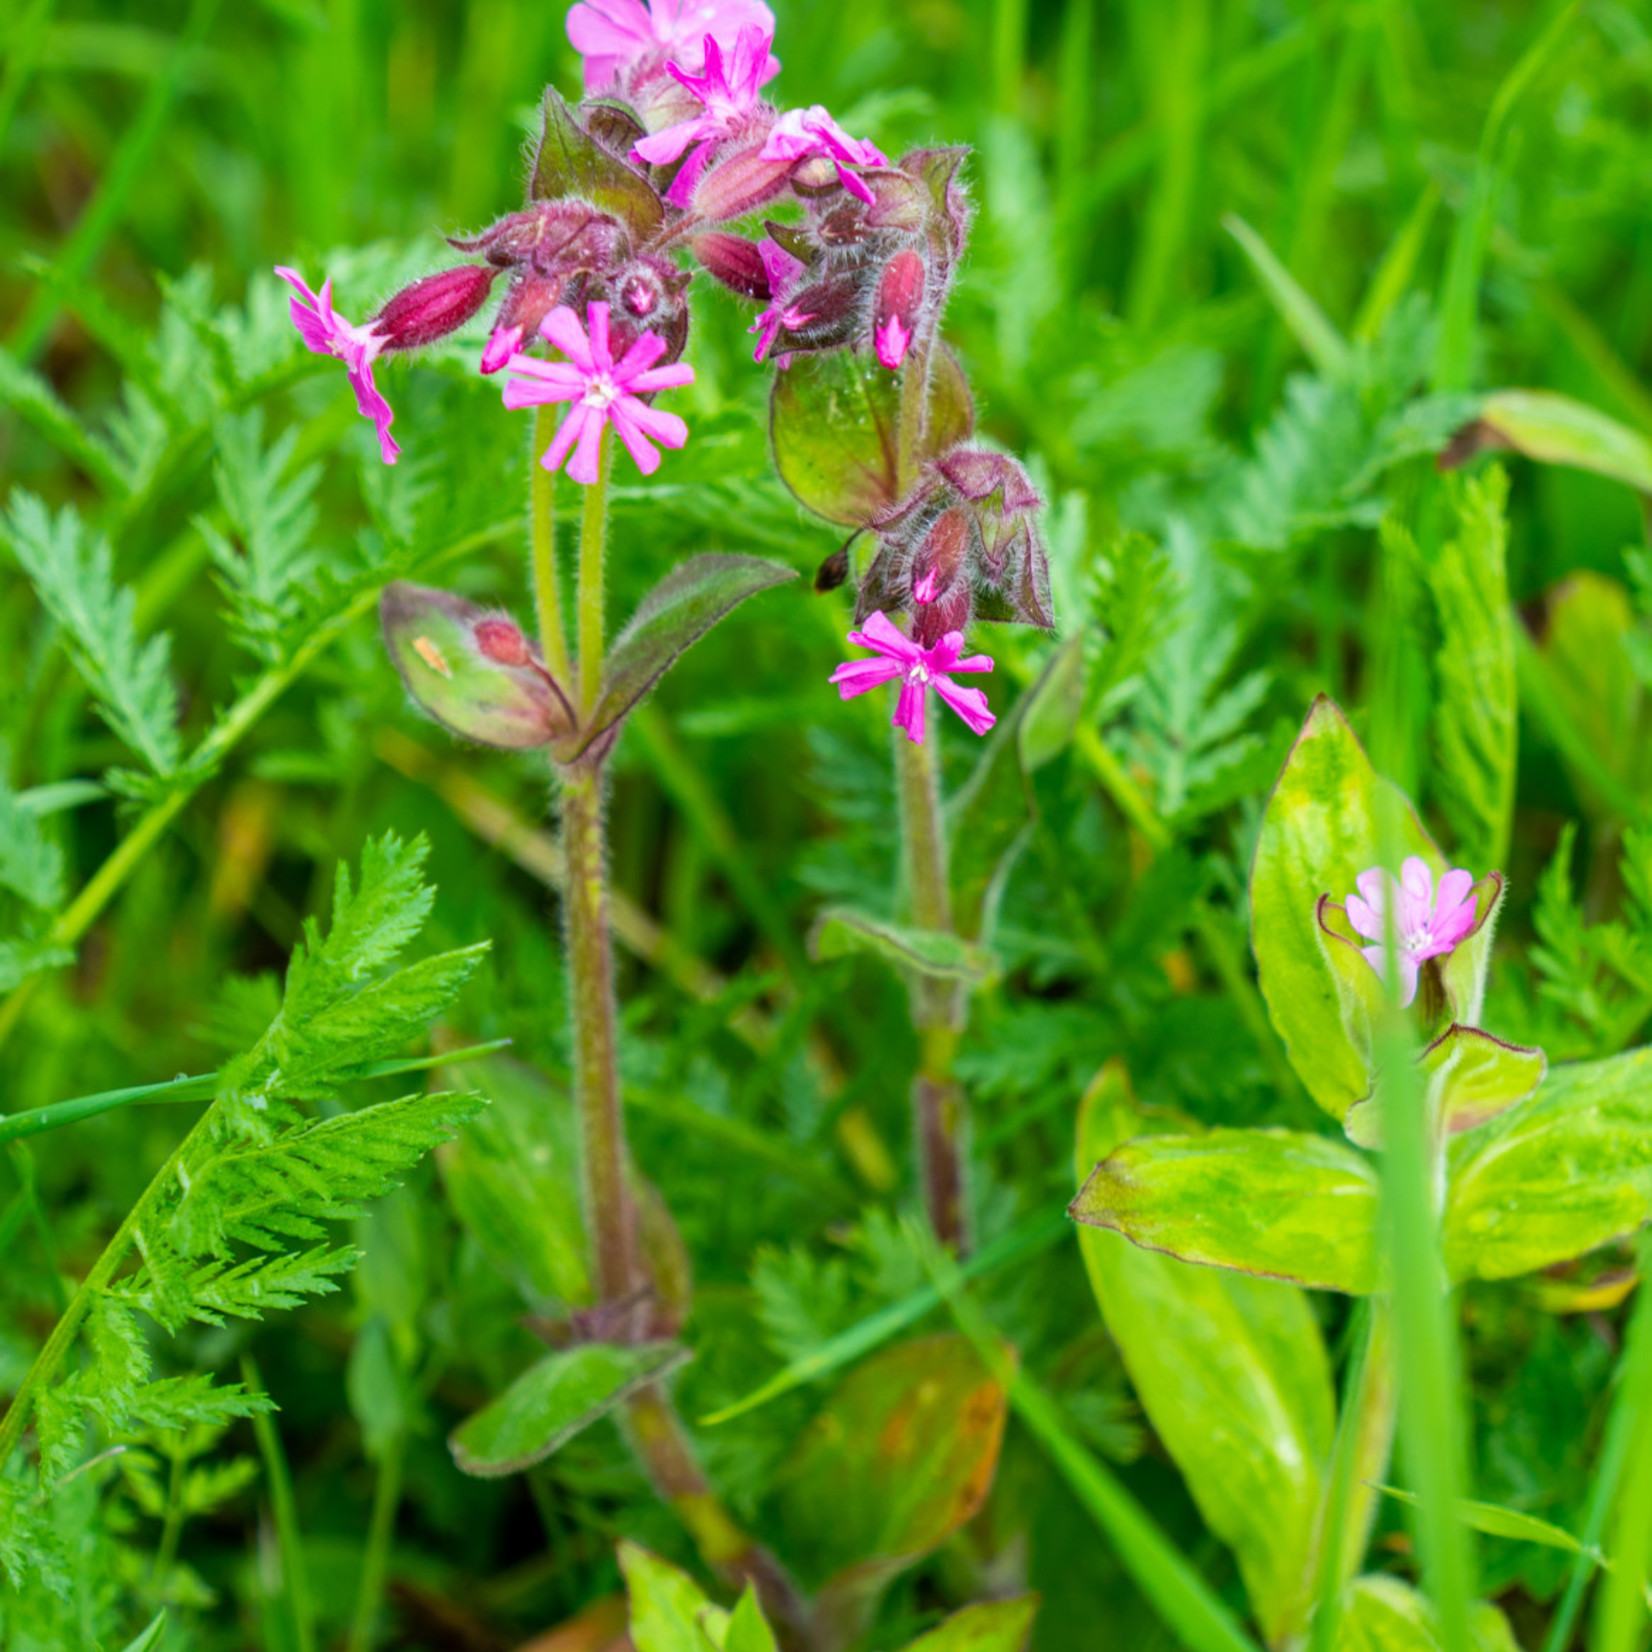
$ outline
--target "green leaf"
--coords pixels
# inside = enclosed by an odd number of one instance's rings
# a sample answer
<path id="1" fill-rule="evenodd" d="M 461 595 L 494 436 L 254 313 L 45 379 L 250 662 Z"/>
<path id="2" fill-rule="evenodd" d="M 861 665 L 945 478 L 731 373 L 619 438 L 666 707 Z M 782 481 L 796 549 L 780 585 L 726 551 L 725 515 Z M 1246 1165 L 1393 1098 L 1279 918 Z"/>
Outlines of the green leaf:
<path id="1" fill-rule="evenodd" d="M 862 1364 L 840 1385 L 802 1439 L 786 1473 L 783 1506 L 797 1556 L 806 1561 L 806 1583 L 821 1583 L 817 1613 L 830 1638 L 851 1639 L 864 1630 L 887 1583 L 939 1545 L 978 1511 L 992 1483 L 1004 1426 L 1005 1394 L 965 1338 L 953 1334 L 928 1337 L 885 1351 Z"/>
<path id="2" fill-rule="evenodd" d="M 1069 1210 L 1077 1221 L 1121 1233 L 1134 1243 L 1182 1259 L 1322 1289 L 1365 1295 L 1377 1287 L 1378 1272 L 1376 1239 L 1377 1179 L 1366 1158 L 1327 1138 L 1282 1130 L 1216 1130 L 1198 1137 L 1148 1136 L 1122 1145 L 1097 1166 Z"/>
<path id="3" fill-rule="evenodd" d="M 1575 1257 L 1639 1228 L 1652 1212 L 1652 1049 L 1642 1049 L 1601 1061 L 1556 1066 L 1534 1097 L 1451 1144 L 1444 1228 L 1445 1256 L 1452 1277 L 1507 1278 L 1536 1271 Z"/>
<path id="4" fill-rule="evenodd" d="M 1513 807 L 1517 737 L 1514 623 L 1507 582 L 1507 475 L 1497 467 L 1450 489 L 1458 520 L 1457 531 L 1424 566 L 1439 618 L 1441 645 L 1436 657 L 1435 786 L 1440 808 L 1454 835 L 1457 855 L 1475 869 L 1499 866 L 1505 859 Z"/>
<path id="5" fill-rule="evenodd" d="M 1084 635 L 1075 632 L 1051 656 L 1039 678 L 1018 703 L 1017 745 L 1022 765 L 1029 774 L 1045 766 L 1068 747 L 1083 713 L 1085 690 Z"/>
<path id="6" fill-rule="evenodd" d="M 664 204 L 646 178 L 600 144 L 581 127 L 574 113 L 555 88 L 546 88 L 543 109 L 543 130 L 531 177 L 530 196 L 531 200 L 583 199 L 625 223 L 637 241 L 645 240 L 663 223 Z"/>
<path id="7" fill-rule="evenodd" d="M 871 954 L 900 967 L 928 977 L 977 985 L 995 975 L 997 962 L 989 952 L 950 933 L 911 929 L 847 907 L 830 907 L 819 914 L 810 936 L 811 954 L 819 961 L 828 961 L 857 953 Z"/>
<path id="8" fill-rule="evenodd" d="M 477 624 L 492 617 L 487 611 L 451 593 L 398 581 L 386 587 L 379 603 L 385 645 L 410 695 L 430 716 L 461 738 L 502 749 L 525 750 L 544 746 L 572 732 L 572 710 L 534 651 L 531 663 L 518 666 L 500 663 L 483 655 L 476 641 Z"/>
<path id="9" fill-rule="evenodd" d="M 1314 300 L 1275 255 L 1259 234 L 1241 218 L 1231 212 L 1222 219 L 1223 226 L 1239 245 L 1261 281 L 1266 294 L 1320 374 L 1328 378 L 1346 377 L 1350 364 L 1350 348 Z"/>
<path id="10" fill-rule="evenodd" d="M 161 1646 L 165 1628 L 167 1614 L 163 1608 L 141 1632 L 126 1645 L 122 1652 L 154 1652 Z"/>
<path id="11" fill-rule="evenodd" d="M 459 1425 L 448 1441 L 457 1465 L 467 1473 L 488 1478 L 516 1473 L 547 1457 L 643 1387 L 662 1378 L 687 1360 L 688 1351 L 673 1343 L 657 1343 L 631 1347 L 591 1342 L 549 1354 L 520 1375 L 503 1394 Z"/>
<path id="12" fill-rule="evenodd" d="M 695 556 L 680 564 L 646 595 L 628 624 L 617 636 L 604 663 L 602 686 L 595 709 L 579 735 L 577 755 L 618 724 L 688 649 L 739 604 L 761 592 L 796 578 L 795 570 L 779 563 L 749 556 L 711 553 Z"/>
<path id="13" fill-rule="evenodd" d="M 805 508 L 834 523 L 859 528 L 900 499 L 902 481 L 897 475 L 901 378 L 881 368 L 872 356 L 847 350 L 799 356 L 773 383 L 770 427 L 776 463 L 783 481 Z M 968 384 L 955 357 L 943 346 L 933 356 L 929 414 L 917 461 L 935 457 L 966 439 L 975 427 Z"/>
<path id="14" fill-rule="evenodd" d="M 1424 1597 L 1396 1578 L 1372 1575 L 1359 1578 L 1351 1585 L 1335 1644 L 1336 1652 L 1450 1652 L 1441 1640 L 1431 1607 Z M 1502 1612 L 1483 1601 L 1472 1608 L 1470 1652 L 1520 1652 Z"/>
<path id="15" fill-rule="evenodd" d="M 911 1643 L 905 1652 L 1024 1652 L 1039 1605 L 1038 1595 L 1026 1595 L 1014 1599 L 977 1604 L 950 1616 L 940 1626 Z M 731 1642 L 727 1652 L 734 1652 Z"/>
<path id="16" fill-rule="evenodd" d="M 53 911 L 64 899 L 64 860 L 62 850 L 45 829 L 36 811 L 26 808 L 23 800 L 0 776 L 0 887 L 9 890 L 37 911 Z"/>
<path id="17" fill-rule="evenodd" d="M 1558 392 L 1514 389 L 1492 392 L 1482 400 L 1478 418 L 1458 432 L 1441 463 L 1460 464 L 1484 450 L 1511 450 L 1535 461 L 1587 470 L 1624 483 L 1646 495 L 1652 495 L 1652 443 L 1638 432 L 1590 406 Z"/>
<path id="18" fill-rule="evenodd" d="M 1089 1278 L 1143 1408 L 1183 1475 L 1208 1527 L 1234 1550 L 1255 1615 L 1270 1645 L 1302 1630 L 1311 1607 L 1317 1530 L 1335 1423 L 1335 1399 L 1324 1344 L 1304 1294 L 1289 1286 L 1220 1269 L 1196 1267 L 1133 1246 L 1116 1234 L 1085 1228 L 1078 1234 Z M 1078 1172 L 1115 1153 L 1122 1134 L 1140 1130 L 1123 1066 L 1111 1061 L 1083 1100 L 1075 1149 Z"/>
<path id="19" fill-rule="evenodd" d="M 170 676 L 170 639 L 163 633 L 140 643 L 135 627 L 135 593 L 114 583 L 110 546 L 103 537 L 86 544 L 82 522 L 71 506 L 53 517 L 37 497 L 18 491 L 0 527 L 49 612 L 63 632 L 74 663 L 93 694 L 100 714 L 120 739 L 160 777 L 174 772 L 181 756 L 176 692 Z"/>
<path id="20" fill-rule="evenodd" d="M 1472 1529 L 1486 1534 L 1558 1549 L 1577 1555 L 1588 1555 L 1600 1560 L 1600 1551 L 1585 1545 L 1564 1529 L 1526 1513 L 1487 1503 L 1464 1499 L 1457 1504 L 1459 1518 Z M 1397 1487 L 1383 1485 L 1377 1488 L 1385 1495 L 1411 1506 L 1418 1506 L 1419 1500 L 1413 1493 Z"/>
<path id="21" fill-rule="evenodd" d="M 778 1652 L 778 1645 L 774 1635 L 763 1615 L 753 1587 L 748 1584 L 729 1619 L 722 1652 Z"/>
<path id="22" fill-rule="evenodd" d="M 1316 700 L 1280 775 L 1264 815 L 1251 872 L 1252 935 L 1262 993 L 1294 1067 L 1318 1105 L 1339 1119 L 1370 1090 L 1369 1070 L 1344 1028 L 1338 987 L 1320 946 L 1316 913 L 1322 895 L 1338 902 L 1355 889 L 1356 876 L 1378 864 L 1378 811 L 1385 798 L 1393 804 L 1402 854 L 1422 856 L 1437 877 L 1447 868 L 1401 792 L 1377 774 L 1339 709 L 1324 696 Z"/>
<path id="23" fill-rule="evenodd" d="M 618 1546 L 618 1558 L 629 1596 L 631 1642 L 637 1652 L 725 1652 L 731 1615 L 710 1602 L 702 1589 L 684 1572 L 631 1541 L 622 1539 Z"/>

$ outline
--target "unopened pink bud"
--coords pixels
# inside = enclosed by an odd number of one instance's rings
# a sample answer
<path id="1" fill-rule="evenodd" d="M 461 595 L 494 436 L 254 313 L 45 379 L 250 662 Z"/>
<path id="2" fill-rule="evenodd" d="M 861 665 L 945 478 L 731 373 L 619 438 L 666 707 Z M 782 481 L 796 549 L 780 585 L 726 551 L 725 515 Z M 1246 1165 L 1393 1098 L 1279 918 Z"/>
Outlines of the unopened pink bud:
<path id="1" fill-rule="evenodd" d="M 480 370 L 485 376 L 499 371 L 519 349 L 523 335 L 523 326 L 517 325 L 508 327 L 500 326 L 494 329 L 484 350 L 480 364 Z"/>
<path id="2" fill-rule="evenodd" d="M 464 265 L 424 278 L 395 294 L 375 318 L 374 325 L 385 340 L 384 349 L 401 350 L 422 347 L 454 332 L 477 313 L 489 295 L 498 270 L 486 265 Z"/>
<path id="3" fill-rule="evenodd" d="M 774 296 L 759 244 L 743 237 L 723 232 L 709 232 L 695 237 L 690 244 L 695 257 L 714 278 L 740 295 L 766 303 Z"/>
<path id="4" fill-rule="evenodd" d="M 490 617 L 477 622 L 474 628 L 474 638 L 478 649 L 485 658 L 497 664 L 518 668 L 527 666 L 531 660 L 531 652 L 525 635 L 515 623 L 503 617 Z"/>
<path id="5" fill-rule="evenodd" d="M 691 209 L 695 216 L 714 221 L 726 221 L 742 216 L 776 197 L 781 191 L 793 166 L 788 159 L 765 159 L 761 147 L 754 145 L 733 153 L 705 171 L 694 188 Z"/>
<path id="6" fill-rule="evenodd" d="M 895 255 L 885 268 L 879 287 L 874 317 L 874 344 L 879 363 L 892 372 L 901 367 L 912 343 L 918 313 L 922 303 L 925 285 L 925 268 L 922 258 L 915 251 L 903 250 Z"/>

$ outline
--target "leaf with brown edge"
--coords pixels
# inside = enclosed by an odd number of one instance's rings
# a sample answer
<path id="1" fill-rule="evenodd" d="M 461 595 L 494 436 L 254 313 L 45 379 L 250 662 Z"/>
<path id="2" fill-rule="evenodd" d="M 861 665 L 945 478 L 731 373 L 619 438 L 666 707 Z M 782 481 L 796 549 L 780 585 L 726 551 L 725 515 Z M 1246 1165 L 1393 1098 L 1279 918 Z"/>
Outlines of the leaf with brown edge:
<path id="1" fill-rule="evenodd" d="M 783 1511 L 795 1554 L 807 1559 L 803 1583 L 818 1586 L 817 1620 L 830 1643 L 843 1644 L 864 1631 L 886 1586 L 975 1515 L 987 1495 L 995 1472 L 1006 1414 L 1006 1394 L 962 1335 L 946 1334 L 921 1339 L 879 1353 L 844 1379 L 798 1445 L 786 1476 Z"/>

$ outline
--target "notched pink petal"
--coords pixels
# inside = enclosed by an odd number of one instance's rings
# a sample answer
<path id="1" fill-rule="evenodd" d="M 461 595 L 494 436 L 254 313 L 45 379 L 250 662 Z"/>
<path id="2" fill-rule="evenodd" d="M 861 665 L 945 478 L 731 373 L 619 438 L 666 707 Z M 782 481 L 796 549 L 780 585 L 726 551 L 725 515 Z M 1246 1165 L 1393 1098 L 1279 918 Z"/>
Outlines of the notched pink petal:
<path id="1" fill-rule="evenodd" d="M 932 685 L 940 698 L 958 714 L 975 734 L 984 735 L 994 726 L 996 719 L 990 710 L 984 693 L 981 689 L 961 687 L 952 683 L 946 675 L 938 675 L 932 679 Z"/>
<path id="2" fill-rule="evenodd" d="M 845 662 L 836 668 L 828 681 L 840 688 L 840 697 L 845 700 L 887 683 L 903 675 L 904 669 L 900 662 L 881 656 L 871 659 Z"/>

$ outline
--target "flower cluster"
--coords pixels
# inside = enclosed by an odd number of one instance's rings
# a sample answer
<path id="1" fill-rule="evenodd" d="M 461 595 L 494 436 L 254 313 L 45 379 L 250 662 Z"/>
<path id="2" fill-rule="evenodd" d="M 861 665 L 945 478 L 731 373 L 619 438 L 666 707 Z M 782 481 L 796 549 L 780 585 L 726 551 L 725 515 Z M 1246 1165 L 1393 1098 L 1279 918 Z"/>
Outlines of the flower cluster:
<path id="1" fill-rule="evenodd" d="M 599 479 L 602 440 L 609 427 L 644 475 L 659 468 L 658 445 L 681 449 L 690 434 L 683 418 L 652 405 L 658 393 L 694 382 L 687 364 L 690 270 L 679 255 L 755 306 L 755 359 L 785 373 L 798 357 L 853 350 L 921 396 L 942 353 L 937 329 L 970 228 L 970 207 L 959 180 L 963 149 L 916 150 L 893 162 L 869 140 L 850 135 L 824 107 L 779 109 L 764 94 L 781 68 L 773 53 L 774 15 L 762 0 L 578 0 L 568 15 L 568 36 L 583 58 L 587 102 L 574 108 L 549 89 L 525 203 L 476 234 L 449 239 L 471 261 L 413 282 L 358 326 L 334 312 L 330 279 L 315 293 L 294 270 L 277 272 L 295 288 L 291 315 L 309 349 L 343 359 L 362 414 L 374 423 L 385 463 L 397 460 L 390 405 L 373 378 L 378 356 L 426 346 L 463 328 L 504 285 L 476 366 L 502 376 L 504 405 L 514 409 L 560 404 L 568 409 L 543 459 L 587 486 Z M 1048 578 L 1035 520 L 1040 501 L 1021 467 L 1004 456 L 958 441 L 923 449 L 899 499 L 886 496 L 861 524 L 878 546 L 861 587 L 852 641 L 878 654 L 834 677 L 845 695 L 902 676 L 896 724 L 921 741 L 928 686 L 980 733 L 993 723 L 979 690 L 951 689 L 949 672 L 987 670 L 986 656 L 963 657 L 963 633 L 974 620 L 1051 624 Z M 789 203 L 753 235 L 724 226 Z"/>

